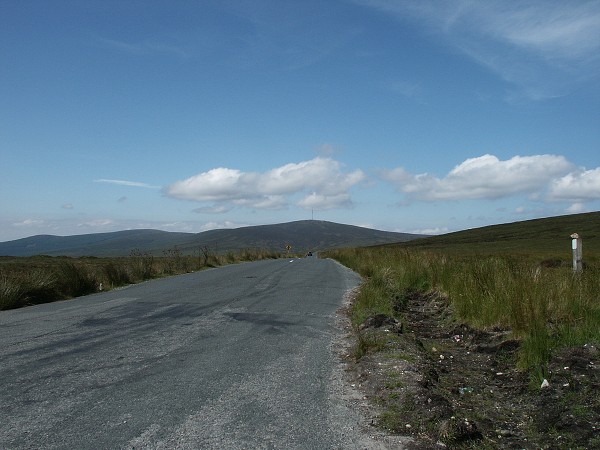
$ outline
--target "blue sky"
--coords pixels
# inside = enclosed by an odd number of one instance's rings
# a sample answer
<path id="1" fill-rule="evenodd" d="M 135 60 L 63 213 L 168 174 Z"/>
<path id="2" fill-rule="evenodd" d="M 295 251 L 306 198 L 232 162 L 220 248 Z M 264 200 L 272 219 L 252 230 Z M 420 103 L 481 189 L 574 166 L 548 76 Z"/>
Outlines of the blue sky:
<path id="1" fill-rule="evenodd" d="M 0 242 L 37 234 L 65 235 L 144 228 L 191 232 L 314 218 L 395 231 L 441 233 L 493 224 L 600 209 L 600 1 L 393 1 L 389 0 L 117 1 L 29 1 L 0 2 Z"/>

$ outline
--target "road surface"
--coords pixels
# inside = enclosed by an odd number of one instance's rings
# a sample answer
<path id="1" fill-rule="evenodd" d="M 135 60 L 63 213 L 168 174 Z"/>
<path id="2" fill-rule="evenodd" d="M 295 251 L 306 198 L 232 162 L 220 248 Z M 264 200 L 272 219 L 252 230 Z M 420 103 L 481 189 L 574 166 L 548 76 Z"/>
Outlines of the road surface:
<path id="1" fill-rule="evenodd" d="M 284 259 L 241 264 L 148 282 L 73 300 L 0 312 L 0 449 L 23 448 L 166 448 L 297 448 L 316 449 L 339 448 L 378 448 L 357 426 L 358 417 L 339 395 L 341 381 L 336 369 L 337 360 L 330 343 L 342 333 L 335 325 L 335 315 L 346 292 L 361 282 L 358 276 L 334 261 L 314 258 Z"/>

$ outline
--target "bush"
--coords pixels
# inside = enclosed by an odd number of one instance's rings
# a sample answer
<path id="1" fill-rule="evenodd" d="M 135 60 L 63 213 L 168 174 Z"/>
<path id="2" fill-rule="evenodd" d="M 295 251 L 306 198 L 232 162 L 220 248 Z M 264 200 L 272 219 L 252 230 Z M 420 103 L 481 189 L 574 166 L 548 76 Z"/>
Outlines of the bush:
<path id="1" fill-rule="evenodd" d="M 136 280 L 147 280 L 153 278 L 156 272 L 154 268 L 154 256 L 147 252 L 142 252 L 138 249 L 134 249 L 131 253 L 130 257 L 131 263 L 132 273 L 132 277 Z"/>
<path id="2" fill-rule="evenodd" d="M 25 294 L 24 284 L 14 277 L 11 277 L 4 273 L 0 273 L 0 310 L 12 309 L 23 306 Z"/>
<path id="3" fill-rule="evenodd" d="M 75 297 L 89 294 L 97 291 L 99 283 L 86 269 L 85 267 L 79 266 L 71 262 L 62 262 L 57 269 L 57 290 L 65 298 Z"/>
<path id="4" fill-rule="evenodd" d="M 129 284 L 132 282 L 129 272 L 124 264 L 120 264 L 113 262 L 109 262 L 104 268 L 104 278 L 107 285 L 106 288 L 112 288 Z"/>

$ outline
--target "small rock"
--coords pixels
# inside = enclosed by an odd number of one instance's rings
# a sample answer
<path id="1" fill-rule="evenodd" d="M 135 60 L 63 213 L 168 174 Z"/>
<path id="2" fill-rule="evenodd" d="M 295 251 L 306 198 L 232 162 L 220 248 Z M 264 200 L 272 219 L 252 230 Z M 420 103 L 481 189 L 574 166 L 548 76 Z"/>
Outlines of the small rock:
<path id="1" fill-rule="evenodd" d="M 547 379 L 544 379 L 541 385 L 541 389 L 544 389 L 550 387 L 550 385 Z"/>

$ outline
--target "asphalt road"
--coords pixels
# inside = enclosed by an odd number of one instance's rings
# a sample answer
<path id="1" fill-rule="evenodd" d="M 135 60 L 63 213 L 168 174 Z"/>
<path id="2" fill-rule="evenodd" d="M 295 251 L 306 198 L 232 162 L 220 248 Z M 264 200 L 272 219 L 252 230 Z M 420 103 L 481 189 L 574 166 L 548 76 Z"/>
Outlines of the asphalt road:
<path id="1" fill-rule="evenodd" d="M 245 448 L 374 448 L 360 436 L 355 417 L 338 396 L 340 378 L 335 375 L 336 359 L 331 343 L 341 332 L 335 325 L 335 315 L 345 293 L 361 281 L 357 275 L 335 262 L 312 257 L 240 264 L 149 282 L 91 296 L 0 313 L 0 449 L 23 448 L 216 448 L 230 449 Z"/>

